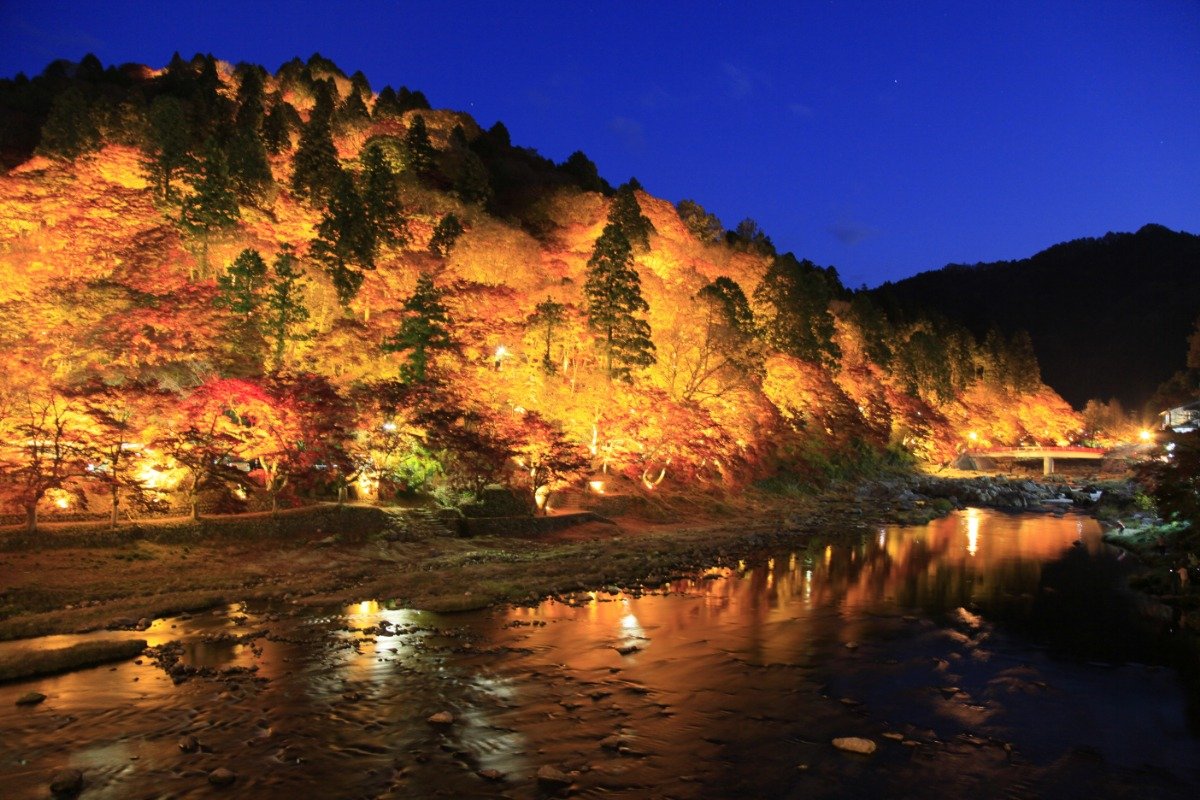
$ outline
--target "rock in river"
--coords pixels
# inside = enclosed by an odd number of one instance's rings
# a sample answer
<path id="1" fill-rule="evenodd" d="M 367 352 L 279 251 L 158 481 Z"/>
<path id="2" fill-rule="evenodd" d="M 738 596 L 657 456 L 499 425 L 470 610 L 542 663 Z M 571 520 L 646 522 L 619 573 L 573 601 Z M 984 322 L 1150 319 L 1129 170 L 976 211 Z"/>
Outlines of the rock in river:
<path id="1" fill-rule="evenodd" d="M 876 743 L 870 740 L 858 737 L 839 737 L 832 740 L 833 746 L 840 750 L 867 755 L 874 753 L 876 749 Z"/>
<path id="2" fill-rule="evenodd" d="M 540 786 L 550 790 L 557 790 L 569 787 L 573 780 L 566 774 L 560 770 L 550 765 L 544 765 L 537 771 L 537 779 Z"/>
<path id="3" fill-rule="evenodd" d="M 197 738 L 193 735 L 188 734 L 180 737 L 178 741 L 178 746 L 181 751 L 185 753 L 192 753 L 197 752 L 200 748 L 200 744 Z"/>
<path id="4" fill-rule="evenodd" d="M 55 773 L 51 780 L 50 789 L 52 795 L 56 798 L 66 798 L 75 796 L 80 792 L 83 786 L 83 775 L 81 771 L 76 769 L 64 769 Z"/>
<path id="5" fill-rule="evenodd" d="M 215 786 L 228 786 L 235 782 L 236 778 L 236 774 L 229 769 L 221 767 L 214 770 L 208 775 L 208 779 L 209 783 Z"/>
<path id="6" fill-rule="evenodd" d="M 29 706 L 36 705 L 42 702 L 46 699 L 46 695 L 35 691 L 30 691 L 20 696 L 16 701 L 16 705 L 23 706 Z"/>
<path id="7" fill-rule="evenodd" d="M 453 714 L 447 711 L 442 711 L 434 714 L 427 718 L 427 722 L 437 725 L 448 725 L 453 723 L 455 718 Z"/>

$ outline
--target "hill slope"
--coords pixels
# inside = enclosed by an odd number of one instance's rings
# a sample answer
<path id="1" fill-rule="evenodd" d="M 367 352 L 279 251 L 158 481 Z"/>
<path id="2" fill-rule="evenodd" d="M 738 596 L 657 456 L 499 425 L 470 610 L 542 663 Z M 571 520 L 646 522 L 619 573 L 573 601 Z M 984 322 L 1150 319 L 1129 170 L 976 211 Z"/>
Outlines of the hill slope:
<path id="1" fill-rule="evenodd" d="M 1156 387 L 1184 365 L 1188 337 L 1200 308 L 1200 237 L 1148 224 L 1135 233 L 1114 233 L 1055 245 L 1025 260 L 972 265 L 952 265 L 879 287 L 871 294 L 885 306 L 904 315 L 930 309 L 962 323 L 979 335 L 993 325 L 1007 331 L 1023 329 L 1031 334 L 1045 381 L 1078 408 L 1091 398 L 1118 398 L 1129 408 L 1145 403 Z"/>

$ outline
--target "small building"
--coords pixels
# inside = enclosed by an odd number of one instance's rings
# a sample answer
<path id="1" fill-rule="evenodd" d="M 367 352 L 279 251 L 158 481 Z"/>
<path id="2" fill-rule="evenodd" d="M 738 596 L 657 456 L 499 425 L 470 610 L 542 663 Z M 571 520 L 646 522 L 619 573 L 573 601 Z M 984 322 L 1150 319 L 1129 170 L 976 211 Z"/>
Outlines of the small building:
<path id="1" fill-rule="evenodd" d="M 1171 409 L 1160 413 L 1162 430 L 1171 430 L 1181 433 L 1190 432 L 1200 427 L 1200 399 Z"/>

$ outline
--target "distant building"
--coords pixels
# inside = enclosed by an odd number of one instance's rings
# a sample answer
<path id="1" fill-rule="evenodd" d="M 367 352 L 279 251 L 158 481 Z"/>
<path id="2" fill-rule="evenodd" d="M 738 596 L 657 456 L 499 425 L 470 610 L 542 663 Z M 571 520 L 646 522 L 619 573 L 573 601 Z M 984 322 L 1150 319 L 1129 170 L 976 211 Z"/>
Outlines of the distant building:
<path id="1" fill-rule="evenodd" d="M 1161 429 L 1183 433 L 1193 431 L 1200 427 L 1200 399 L 1171 409 L 1158 414 L 1162 418 Z"/>

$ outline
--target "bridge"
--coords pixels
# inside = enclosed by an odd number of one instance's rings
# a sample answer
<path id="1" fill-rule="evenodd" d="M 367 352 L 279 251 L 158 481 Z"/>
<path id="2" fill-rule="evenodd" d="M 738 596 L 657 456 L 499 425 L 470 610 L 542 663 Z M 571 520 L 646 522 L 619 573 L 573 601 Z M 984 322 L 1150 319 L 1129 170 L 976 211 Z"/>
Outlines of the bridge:
<path id="1" fill-rule="evenodd" d="M 963 455 L 970 458 L 984 457 L 988 458 L 1043 459 L 1043 475 L 1054 474 L 1055 459 L 1079 459 L 1102 460 L 1109 454 L 1106 449 L 1077 446 L 1060 447 L 1040 446 L 1022 446 L 1020 447 L 997 447 L 967 451 Z"/>

